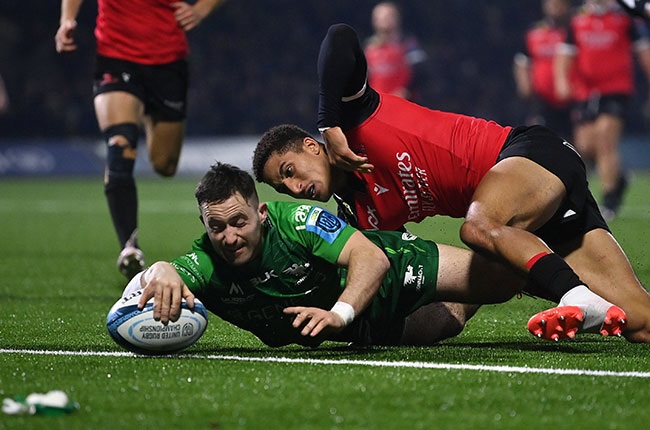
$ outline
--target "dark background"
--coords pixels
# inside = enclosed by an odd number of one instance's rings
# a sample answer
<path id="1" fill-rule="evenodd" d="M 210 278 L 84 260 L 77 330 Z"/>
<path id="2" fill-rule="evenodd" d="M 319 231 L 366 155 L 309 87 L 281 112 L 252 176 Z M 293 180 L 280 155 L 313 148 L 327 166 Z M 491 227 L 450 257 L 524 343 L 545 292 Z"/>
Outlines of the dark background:
<path id="1" fill-rule="evenodd" d="M 273 125 L 286 122 L 296 123 L 309 130 L 315 129 L 317 96 L 316 60 L 320 42 L 330 24 L 345 22 L 355 27 L 362 39 L 370 35 L 370 12 L 376 1 L 352 0 L 228 0 L 189 35 L 191 47 L 191 75 L 187 135 L 215 135 L 258 134 Z M 512 73 L 512 57 L 521 46 L 525 28 L 541 16 L 539 1 L 435 0 L 402 1 L 404 30 L 416 34 L 429 56 L 426 85 L 421 89 L 422 103 L 430 107 L 493 119 L 503 124 L 517 125 L 524 121 L 525 106 L 516 96 Z M 58 27 L 60 4 L 58 0 L 0 0 L 0 72 L 8 88 L 11 104 L 10 111 L 0 117 L 0 137 L 46 137 L 97 136 L 98 132 L 92 107 L 91 78 L 94 55 L 94 25 L 96 1 L 86 0 L 79 15 L 77 37 L 79 48 L 75 54 L 59 55 L 54 50 L 54 35 Z M 643 133 L 650 128 L 640 106 L 648 87 L 641 81 L 627 128 L 628 133 Z"/>

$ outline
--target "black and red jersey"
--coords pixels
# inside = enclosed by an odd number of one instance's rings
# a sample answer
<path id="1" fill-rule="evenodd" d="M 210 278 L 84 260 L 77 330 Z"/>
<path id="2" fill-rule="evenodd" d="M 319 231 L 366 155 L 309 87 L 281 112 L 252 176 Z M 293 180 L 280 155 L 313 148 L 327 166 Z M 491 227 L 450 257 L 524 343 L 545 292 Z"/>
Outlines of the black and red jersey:
<path id="1" fill-rule="evenodd" d="M 576 100 L 585 101 L 593 94 L 631 94 L 634 89 L 634 71 L 633 44 L 641 38 L 641 34 L 637 30 L 633 19 L 621 11 L 615 10 L 609 10 L 603 13 L 595 13 L 586 8 L 572 18 L 567 43 L 575 47 L 575 55 L 574 68 L 575 74 L 573 96 Z"/>
<path id="2" fill-rule="evenodd" d="M 189 50 L 186 34 L 175 19 L 172 4 L 176 0 L 131 0 L 127 1 L 113 0 L 98 0 L 98 14 L 96 23 L 95 34 L 97 41 L 97 51 L 99 55 L 148 65 L 164 64 L 176 61 L 187 57 Z"/>

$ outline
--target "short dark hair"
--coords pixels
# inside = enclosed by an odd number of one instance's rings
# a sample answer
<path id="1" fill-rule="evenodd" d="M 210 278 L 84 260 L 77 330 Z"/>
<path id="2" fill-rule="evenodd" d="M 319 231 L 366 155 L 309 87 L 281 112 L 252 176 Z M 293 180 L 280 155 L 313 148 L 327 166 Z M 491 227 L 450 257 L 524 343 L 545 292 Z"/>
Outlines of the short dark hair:
<path id="1" fill-rule="evenodd" d="M 303 147 L 302 143 L 305 137 L 312 137 L 309 133 L 296 125 L 288 124 L 283 124 L 273 127 L 265 132 L 256 146 L 253 156 L 253 171 L 257 181 L 263 182 L 263 174 L 264 166 L 273 153 L 284 154 L 290 151 L 301 152 Z"/>
<path id="2" fill-rule="evenodd" d="M 222 202 L 239 192 L 249 203 L 251 200 L 258 201 L 258 197 L 253 178 L 249 173 L 235 166 L 226 163 L 216 162 L 201 179 L 198 184 L 195 191 L 195 197 L 200 208 L 205 203 Z"/>

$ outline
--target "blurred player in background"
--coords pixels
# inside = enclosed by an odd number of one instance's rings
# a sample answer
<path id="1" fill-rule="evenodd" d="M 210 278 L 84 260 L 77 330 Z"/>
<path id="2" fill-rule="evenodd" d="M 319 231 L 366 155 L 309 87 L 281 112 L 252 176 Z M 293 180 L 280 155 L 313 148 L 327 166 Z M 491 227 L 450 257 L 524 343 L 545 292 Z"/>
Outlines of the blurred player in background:
<path id="1" fill-rule="evenodd" d="M 222 0 L 198 0 L 193 4 L 178 1 L 144 0 L 121 1 L 117 0 L 98 0 L 98 14 L 94 33 L 97 41 L 97 52 L 94 76 L 94 106 L 99 128 L 108 146 L 104 183 L 109 210 L 122 249 L 117 260 L 118 270 L 129 279 L 145 267 L 144 255 L 138 244 L 138 202 L 134 171 L 140 127 L 144 127 L 149 158 L 155 171 L 165 177 L 173 176 L 176 172 L 184 136 L 188 82 L 188 41 L 185 33 L 200 24 Z M 77 26 L 76 20 L 83 0 L 62 0 L 60 22 L 55 38 L 57 52 L 64 53 L 76 50 L 75 33 Z"/>
<path id="2" fill-rule="evenodd" d="M 639 20 L 635 21 L 622 11 L 613 0 L 586 0 L 582 8 L 572 18 L 567 40 L 560 48 L 556 64 L 556 92 L 560 99 L 575 100 L 573 118 L 575 122 L 573 142 L 585 160 L 594 161 L 603 195 L 601 206 L 603 216 L 609 221 L 614 219 L 622 203 L 628 180 L 621 162 L 619 145 L 624 126 L 624 121 L 635 84 L 635 71 L 634 56 L 635 52 L 646 79 L 650 82 L 650 40 L 647 33 L 647 27 Z"/>
<path id="3" fill-rule="evenodd" d="M 588 187 L 584 163 L 571 145 L 545 127 L 506 127 L 483 119 L 429 109 L 393 96 L 376 92 L 367 84 L 365 59 L 355 31 L 344 23 L 331 26 L 322 43 L 318 61 L 320 102 L 318 122 L 324 141 L 324 146 L 296 126 L 279 126 L 266 132 L 255 149 L 253 167 L 257 179 L 269 184 L 278 191 L 298 198 L 327 201 L 335 194 L 338 204 L 360 228 L 390 230 L 437 215 L 464 218 L 459 237 L 473 250 L 506 264 L 526 277 L 531 287 L 560 305 L 531 317 L 528 330 L 547 339 L 564 336 L 567 326 L 580 325 L 584 315 L 599 316 L 604 325 L 622 322 L 620 316 L 606 315 L 620 306 L 630 319 L 625 335 L 630 341 L 650 342 L 650 295 L 639 282 L 626 256 L 609 230 Z"/>
<path id="4" fill-rule="evenodd" d="M 554 61 L 558 45 L 566 40 L 571 10 L 571 0 L 542 0 L 543 19 L 537 22 L 526 32 L 523 49 L 514 56 L 513 72 L 518 95 L 529 104 L 529 114 L 526 121 L 527 125 L 539 124 L 544 125 L 566 138 L 571 138 L 572 128 L 570 116 L 570 100 L 559 100 L 555 93 L 554 70 Z"/>
<path id="5" fill-rule="evenodd" d="M 401 14 L 397 5 L 392 2 L 381 2 L 374 7 L 372 12 L 371 21 L 374 33 L 365 43 L 365 53 L 368 63 L 368 76 L 370 84 L 378 91 L 391 94 L 408 99 L 417 99 L 419 87 L 424 77 L 424 65 L 428 55 L 421 47 L 414 35 L 405 35 L 402 30 Z"/>

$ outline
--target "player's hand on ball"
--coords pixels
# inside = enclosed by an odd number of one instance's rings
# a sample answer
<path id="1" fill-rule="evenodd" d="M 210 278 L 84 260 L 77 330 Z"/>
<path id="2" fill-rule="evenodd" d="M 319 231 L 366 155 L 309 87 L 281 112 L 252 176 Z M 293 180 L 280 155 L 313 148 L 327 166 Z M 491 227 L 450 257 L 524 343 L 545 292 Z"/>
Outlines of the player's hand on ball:
<path id="1" fill-rule="evenodd" d="M 176 321 L 180 317 L 182 299 L 185 299 L 189 308 L 193 310 L 194 302 L 194 296 L 185 284 L 171 264 L 164 262 L 157 262 L 148 269 L 144 274 L 142 278 L 142 283 L 144 287 L 144 291 L 139 304 L 141 309 L 152 296 L 154 300 L 153 314 L 154 320 L 159 321 L 165 324 Z"/>

